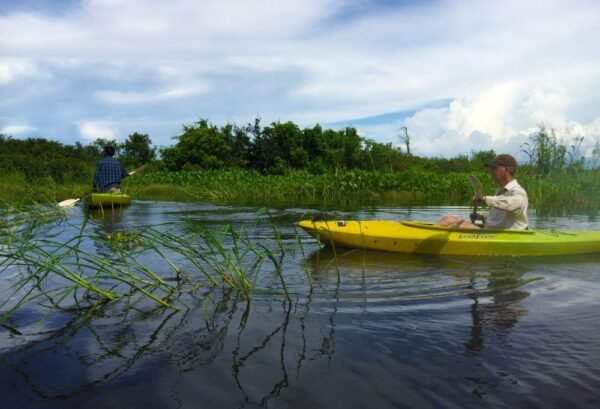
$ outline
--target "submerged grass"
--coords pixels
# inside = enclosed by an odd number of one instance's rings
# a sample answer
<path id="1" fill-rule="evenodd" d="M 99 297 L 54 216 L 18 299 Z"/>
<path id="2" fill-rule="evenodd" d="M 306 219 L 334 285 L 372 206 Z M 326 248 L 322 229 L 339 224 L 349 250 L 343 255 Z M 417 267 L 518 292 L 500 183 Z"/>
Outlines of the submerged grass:
<path id="1" fill-rule="evenodd" d="M 144 226 L 132 231 L 119 231 L 101 235 L 94 234 L 93 229 L 87 228 L 88 218 L 79 226 L 73 226 L 77 232 L 66 241 L 48 238 L 38 230 L 44 226 L 53 226 L 64 221 L 64 210 L 53 206 L 36 206 L 31 208 L 3 210 L 2 220 L 5 227 L 0 239 L 0 273 L 14 278 L 14 282 L 0 302 L 0 325 L 4 325 L 9 317 L 18 309 L 30 303 L 48 305 L 50 309 L 88 308 L 96 304 L 135 298 L 131 305 L 146 300 L 165 308 L 178 309 L 187 307 L 178 295 L 202 287 L 221 287 L 239 291 L 248 302 L 254 292 L 274 292 L 256 287 L 259 275 L 266 272 L 275 273 L 280 283 L 282 293 L 290 303 L 291 297 L 281 269 L 286 249 L 273 224 L 274 240 L 255 243 L 249 237 L 247 228 L 243 226 L 238 230 L 229 225 L 219 231 L 211 231 L 192 221 L 186 223 L 184 231 L 171 225 Z"/>
<path id="2" fill-rule="evenodd" d="M 127 264 L 122 252 L 116 252 L 118 257 L 110 259 L 85 250 L 82 246 L 86 239 L 96 239 L 83 235 L 83 225 L 79 234 L 64 242 L 53 240 L 32 238 L 31 227 L 4 235 L 0 244 L 0 274 L 7 271 L 19 277 L 11 288 L 11 292 L 0 305 L 0 311 L 4 311 L 0 318 L 0 323 L 4 322 L 15 310 L 24 305 L 37 300 L 48 300 L 55 309 L 73 304 L 65 300 L 67 296 L 73 296 L 73 302 L 77 305 L 111 301 L 121 298 L 126 294 L 138 292 L 164 307 L 178 308 L 165 300 L 177 290 L 146 268 L 132 268 L 135 264 Z"/>

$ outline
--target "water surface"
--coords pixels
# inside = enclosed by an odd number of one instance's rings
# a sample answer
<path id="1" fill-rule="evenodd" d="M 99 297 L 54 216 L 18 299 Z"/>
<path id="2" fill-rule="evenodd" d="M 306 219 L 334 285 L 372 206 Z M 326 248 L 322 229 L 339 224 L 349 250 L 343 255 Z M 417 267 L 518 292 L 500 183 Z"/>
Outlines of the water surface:
<path id="1" fill-rule="evenodd" d="M 149 227 L 181 229 L 194 222 L 215 230 L 227 225 L 246 226 L 250 240 L 275 249 L 273 226 L 279 232 L 286 251 L 282 267 L 293 302 L 287 303 L 273 266 L 265 265 L 256 283 L 263 292 L 254 293 L 250 302 L 232 289 L 202 287 L 182 290 L 180 298 L 190 307 L 177 312 L 142 302 L 129 309 L 125 300 L 87 311 L 71 310 L 48 312 L 47 306 L 32 303 L 13 314 L 8 324 L 20 334 L 0 328 L 0 391 L 4 408 L 100 408 L 285 407 L 412 408 L 541 407 L 600 407 L 600 255 L 537 258 L 420 256 L 319 248 L 316 241 L 293 227 L 305 214 L 331 207 L 287 205 L 269 209 L 270 218 L 253 206 L 136 201 L 126 211 L 94 215 L 85 229 L 96 235 Z M 336 208 L 339 219 L 435 220 L 446 213 L 468 215 L 467 207 L 379 206 Z M 531 214 L 532 228 L 600 229 L 600 220 L 585 216 L 538 218 Z M 75 235 L 83 219 L 83 209 L 73 208 L 66 220 L 39 231 L 38 235 L 64 241 Z M 1 297 L 23 271 L 12 269 L 0 276 Z M 88 250 L 110 258 L 111 248 L 89 241 Z M 308 285 L 307 270 L 312 273 L 313 289 Z"/>

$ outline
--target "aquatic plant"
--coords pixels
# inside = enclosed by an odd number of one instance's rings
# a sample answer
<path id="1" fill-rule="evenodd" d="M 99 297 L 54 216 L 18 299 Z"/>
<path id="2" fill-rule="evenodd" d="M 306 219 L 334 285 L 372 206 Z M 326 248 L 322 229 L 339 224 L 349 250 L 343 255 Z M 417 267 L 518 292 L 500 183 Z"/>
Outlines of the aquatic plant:
<path id="1" fill-rule="evenodd" d="M 277 202 L 370 202 L 392 201 L 396 203 L 459 204 L 468 204 L 473 193 L 468 181 L 469 174 L 475 174 L 487 188 L 485 194 L 493 194 L 495 187 L 487 171 L 483 168 L 476 172 L 443 172 L 421 169 L 417 167 L 398 172 L 351 170 L 334 173 L 315 174 L 302 170 L 290 171 L 283 175 L 264 175 L 256 171 L 235 169 L 168 172 L 161 171 L 147 172 L 125 179 L 124 186 L 133 197 L 140 199 L 186 201 L 253 202 L 262 205 Z M 562 213 L 569 211 L 597 212 L 600 208 L 600 180 L 597 169 L 582 169 L 575 166 L 543 175 L 530 165 L 523 165 L 516 174 L 519 181 L 530 193 L 530 208 L 544 211 Z M 83 197 L 87 186 L 75 185 L 55 185 L 51 183 L 27 184 L 9 186 L 2 192 L 10 203 L 23 203 L 35 200 L 41 203 L 51 203 L 68 198 Z"/>
<path id="2" fill-rule="evenodd" d="M 140 237 L 138 233 L 130 231 L 121 231 L 113 233 L 109 233 L 104 236 L 104 239 L 113 247 L 123 247 L 127 249 L 133 249 L 133 248 L 144 244 L 144 240 Z"/>
<path id="3" fill-rule="evenodd" d="M 69 308 L 72 304 L 89 306 L 136 296 L 133 304 L 145 299 L 167 308 L 178 309 L 186 306 L 176 294 L 193 291 L 201 286 L 230 288 L 240 292 L 246 300 L 250 300 L 254 291 L 274 291 L 256 288 L 259 273 L 266 271 L 265 262 L 271 262 L 271 269 L 277 276 L 286 299 L 292 302 L 283 274 L 282 265 L 286 250 L 274 225 L 272 246 L 268 242 L 256 243 L 250 239 L 244 226 L 237 230 L 229 225 L 215 232 L 191 221 L 186 223 L 184 231 L 171 225 L 142 226 L 133 231 L 119 231 L 98 235 L 85 228 L 90 219 L 85 219 L 82 225 L 77 227 L 78 232 L 66 241 L 33 234 L 42 224 L 50 225 L 53 219 L 46 218 L 34 224 L 29 218 L 34 214 L 25 209 L 13 213 L 8 219 L 10 227 L 0 240 L 0 274 L 5 273 L 18 277 L 0 304 L 0 325 L 18 309 L 32 302 L 49 303 L 51 310 Z M 63 209 L 44 207 L 57 214 Z"/>
<path id="4" fill-rule="evenodd" d="M 129 182 L 128 187 L 137 196 L 143 198 L 163 198 L 185 200 L 208 200 L 233 201 L 240 200 L 264 203 L 276 201 L 329 201 L 360 202 L 364 200 L 392 200 L 397 203 L 462 204 L 469 203 L 473 193 L 468 181 L 469 174 L 475 174 L 483 183 L 486 189 L 484 194 L 493 194 L 496 187 L 486 170 L 470 173 L 439 173 L 415 169 L 396 173 L 388 173 L 356 170 L 334 174 L 313 175 L 303 171 L 292 172 L 281 176 L 263 175 L 250 171 L 204 171 L 147 173 Z M 574 211 L 594 212 L 600 209 L 600 181 L 597 170 L 589 169 L 575 173 L 570 172 L 554 173 L 546 177 L 541 177 L 525 165 L 517 174 L 519 181 L 530 193 L 530 208 L 561 211 Z"/>
<path id="5" fill-rule="evenodd" d="M 359 200 L 370 195 L 393 191 L 404 193 L 399 197 L 403 202 L 426 201 L 435 201 L 454 202 L 461 201 L 467 196 L 470 189 L 465 174 L 440 174 L 428 171 L 412 170 L 399 173 L 354 170 L 327 174 L 315 175 L 305 171 L 292 171 L 284 175 L 263 175 L 254 171 L 232 170 L 212 171 L 149 172 L 127 182 L 127 187 L 139 197 L 149 197 L 161 190 L 176 196 L 186 196 L 199 199 L 233 200 L 237 199 L 274 200 Z"/>

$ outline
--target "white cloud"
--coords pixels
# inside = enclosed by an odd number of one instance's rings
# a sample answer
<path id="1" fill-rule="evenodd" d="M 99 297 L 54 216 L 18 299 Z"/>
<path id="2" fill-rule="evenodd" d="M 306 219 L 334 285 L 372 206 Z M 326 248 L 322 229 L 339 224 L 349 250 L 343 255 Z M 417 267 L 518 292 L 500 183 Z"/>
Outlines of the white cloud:
<path id="1" fill-rule="evenodd" d="M 95 140 L 99 138 L 111 140 L 116 140 L 119 133 L 118 128 L 110 122 L 104 121 L 91 120 L 93 121 L 86 121 L 82 122 L 78 125 L 78 129 L 81 137 L 87 140 L 91 141 Z"/>
<path id="2" fill-rule="evenodd" d="M 0 86 L 9 84 L 21 78 L 34 77 L 41 75 L 35 63 L 26 59 L 8 58 L 0 58 Z"/>
<path id="3" fill-rule="evenodd" d="M 180 130 L 183 118 L 205 116 L 212 120 L 260 116 L 265 120 L 292 120 L 308 126 L 317 122 L 338 122 L 391 112 L 410 110 L 444 98 L 454 100 L 446 109 L 423 110 L 408 120 L 415 138 L 415 149 L 430 154 L 473 149 L 474 135 L 487 135 L 486 143 L 501 147 L 525 136 L 541 122 L 556 126 L 567 124 L 593 134 L 600 98 L 600 45 L 597 40 L 597 22 L 600 18 L 600 2 L 548 0 L 542 3 L 515 1 L 440 1 L 395 5 L 357 0 L 293 0 L 281 2 L 266 0 L 230 1 L 88 0 L 60 13 L 45 15 L 35 11 L 0 15 L 0 47 L 4 55 L 14 57 L 9 69 L 0 60 L 0 84 L 21 84 L 16 79 L 49 72 L 47 80 L 37 82 L 26 93 L 21 85 L 0 104 L 10 115 L 35 110 L 26 105 L 69 108 L 59 120 L 68 124 L 79 118 L 116 117 L 122 130 L 146 114 L 161 124 L 160 133 L 169 136 Z M 399 124 L 360 127 L 369 137 L 382 141 L 394 141 Z M 165 132 L 167 122 L 172 121 L 172 132 Z M 40 84 L 49 90 L 42 96 Z"/>
<path id="4" fill-rule="evenodd" d="M 232 66 L 236 66 L 258 72 L 263 72 L 282 71 L 294 67 L 295 64 L 291 61 L 284 59 L 279 56 L 254 56 L 243 55 L 239 56 L 230 56 L 226 58 L 226 62 L 230 63 Z"/>
<path id="5" fill-rule="evenodd" d="M 92 58 L 129 58 L 141 55 L 166 55 L 184 57 L 191 51 L 222 50 L 227 53 L 239 43 L 253 47 L 267 45 L 269 40 L 289 38 L 303 32 L 308 27 L 338 9 L 336 5 L 345 2 L 337 0 L 290 0 L 283 2 L 274 2 L 270 0 L 252 0 L 234 1 L 206 0 L 199 2 L 192 0 L 175 0 L 167 2 L 154 0 L 108 1 L 90 0 L 60 17 L 48 17 L 31 13 L 10 14 L 0 17 L 0 46 L 8 52 L 23 51 L 35 52 L 44 56 L 71 56 L 73 52 Z"/>
<path id="6" fill-rule="evenodd" d="M 0 131 L 1 134 L 10 135 L 19 135 L 31 132 L 36 130 L 36 128 L 31 126 L 25 125 L 8 125 L 3 127 Z"/>
<path id="7" fill-rule="evenodd" d="M 415 152 L 428 155 L 439 153 L 447 156 L 477 150 L 493 148 L 498 151 L 509 151 L 515 154 L 522 143 L 527 141 L 529 135 L 538 130 L 538 125 L 542 124 L 555 130 L 557 137 L 567 144 L 571 144 L 575 137 L 584 136 L 583 149 L 587 151 L 590 145 L 600 138 L 600 116 L 587 123 L 582 123 L 567 120 L 572 98 L 561 85 L 532 86 L 517 82 L 509 82 L 496 85 L 474 96 L 458 98 L 451 102 L 448 107 L 436 109 L 426 109 L 418 112 L 405 120 L 402 124 L 407 126 L 413 136 Z"/>
<path id="8" fill-rule="evenodd" d="M 111 104 L 139 104 L 172 100 L 205 94 L 210 88 L 208 85 L 203 85 L 191 86 L 189 85 L 184 87 L 154 92 L 133 92 L 111 91 L 98 91 L 94 93 L 94 98 L 104 103 Z"/>

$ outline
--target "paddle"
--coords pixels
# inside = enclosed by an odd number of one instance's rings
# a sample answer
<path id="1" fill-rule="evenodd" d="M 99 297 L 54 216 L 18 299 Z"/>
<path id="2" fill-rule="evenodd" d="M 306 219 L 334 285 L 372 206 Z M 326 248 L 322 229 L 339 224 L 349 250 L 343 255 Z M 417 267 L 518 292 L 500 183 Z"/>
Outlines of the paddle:
<path id="1" fill-rule="evenodd" d="M 483 191 L 482 186 L 478 178 L 473 175 L 469 175 L 469 181 L 474 190 L 475 196 L 478 200 L 483 197 Z M 484 216 L 477 213 L 478 202 L 475 200 L 473 211 L 470 215 L 471 222 L 474 224 L 478 224 L 477 221 L 481 222 L 480 224 L 484 224 L 485 220 Z"/>
<path id="2" fill-rule="evenodd" d="M 67 199 L 62 201 L 57 204 L 60 207 L 71 207 L 73 206 L 81 200 L 78 198 L 76 199 Z"/>
<path id="3" fill-rule="evenodd" d="M 128 173 L 129 177 L 130 176 L 136 173 L 143 171 L 148 165 L 149 164 L 145 164 L 135 169 Z"/>
<path id="4" fill-rule="evenodd" d="M 80 197 L 76 199 L 67 199 L 62 201 L 57 204 L 60 207 L 71 207 L 78 203 L 80 201 Z M 148 164 L 144 164 L 128 173 L 129 176 L 142 171 L 148 166 Z"/>

